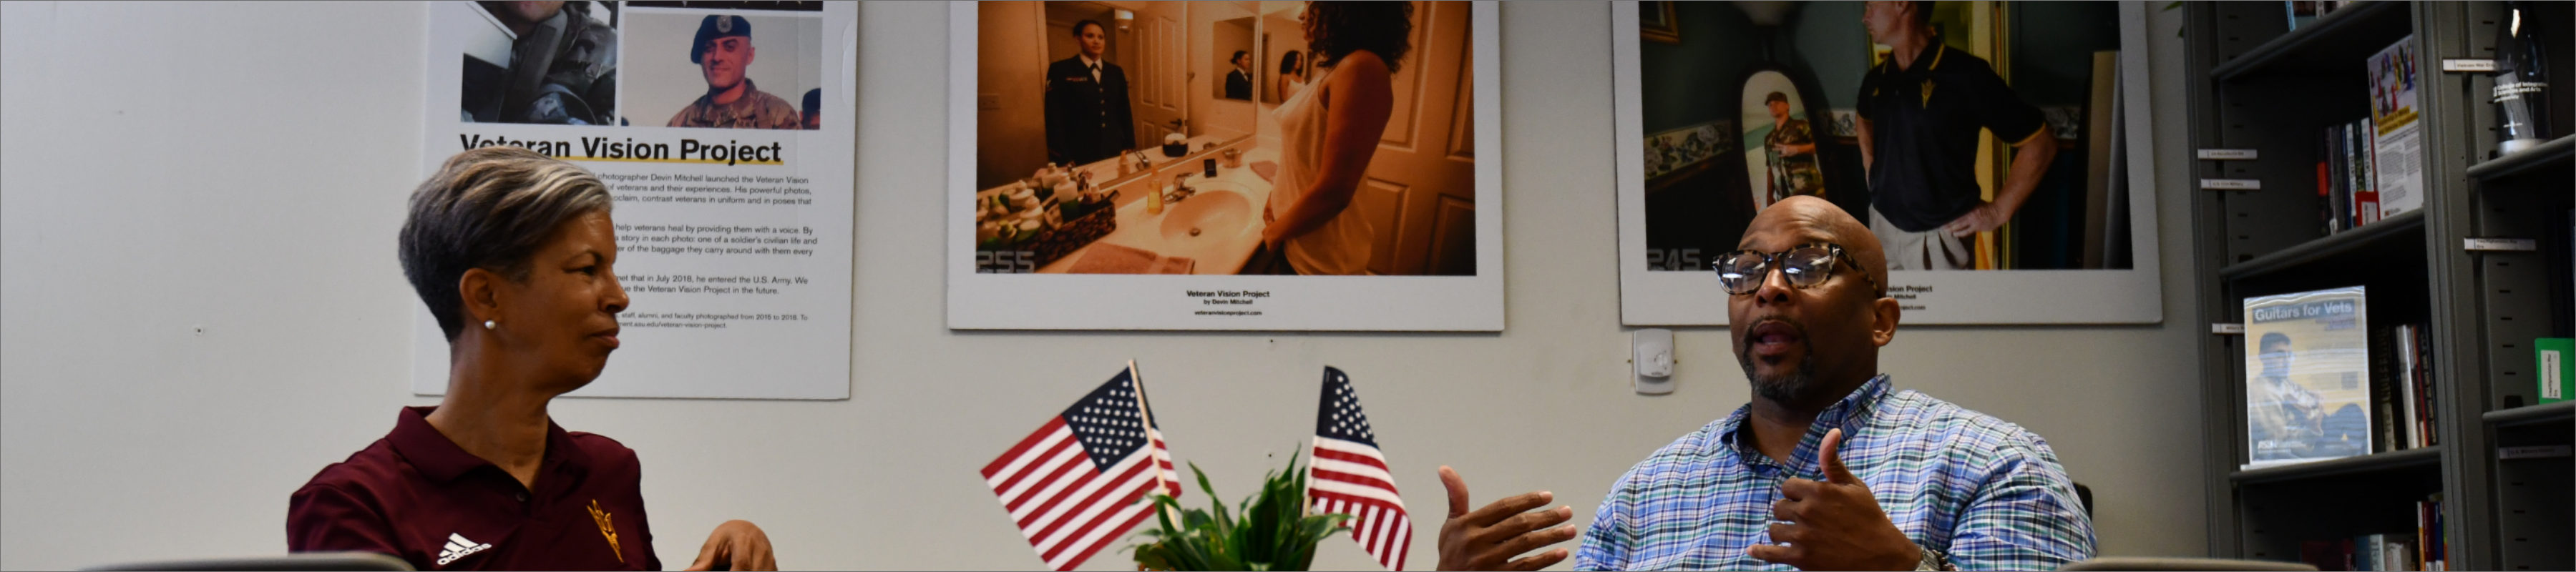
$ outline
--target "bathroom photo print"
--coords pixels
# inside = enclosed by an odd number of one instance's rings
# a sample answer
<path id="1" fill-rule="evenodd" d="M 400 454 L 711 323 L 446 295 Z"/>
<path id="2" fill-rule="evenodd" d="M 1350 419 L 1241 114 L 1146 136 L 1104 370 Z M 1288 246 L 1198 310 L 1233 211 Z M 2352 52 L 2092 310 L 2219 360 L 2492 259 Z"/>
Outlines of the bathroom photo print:
<path id="1" fill-rule="evenodd" d="M 1498 16 L 1493 2 L 1441 1 L 1396 2 L 1024 0 L 951 3 L 951 92 L 973 96 L 952 98 L 947 250 L 948 324 L 954 329 L 1353 331 L 1500 331 L 1503 327 L 1500 168 L 1477 157 L 1500 155 Z M 1383 129 L 1375 139 L 1328 138 L 1328 125 Z"/>
<path id="2" fill-rule="evenodd" d="M 1639 326 L 1725 325 L 1727 305 L 1711 263 L 1732 250 L 1756 213 L 1794 195 L 1821 197 L 1866 224 L 1887 254 L 1890 274 L 1886 295 L 1898 301 L 1908 324 L 2078 324 L 2155 323 L 2161 319 L 2142 2 L 1611 2 L 1622 323 Z"/>

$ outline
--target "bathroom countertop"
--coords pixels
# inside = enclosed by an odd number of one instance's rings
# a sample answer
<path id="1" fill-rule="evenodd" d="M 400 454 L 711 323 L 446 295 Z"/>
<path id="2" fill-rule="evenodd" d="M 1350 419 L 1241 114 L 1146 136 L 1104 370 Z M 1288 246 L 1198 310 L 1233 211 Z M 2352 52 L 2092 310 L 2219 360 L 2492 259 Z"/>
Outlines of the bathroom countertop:
<path id="1" fill-rule="evenodd" d="M 1168 183 L 1171 175 L 1161 174 L 1140 178 L 1115 187 L 1120 194 L 1116 230 L 1097 241 L 1039 269 L 1037 273 L 1066 273 L 1101 244 L 1113 244 L 1152 252 L 1165 257 L 1181 256 L 1195 259 L 1192 274 L 1235 274 L 1259 247 L 1261 234 L 1266 225 L 1259 217 L 1272 186 L 1250 167 L 1260 161 L 1278 161 L 1275 149 L 1253 147 L 1250 139 L 1239 145 L 1246 149 L 1239 167 L 1218 167 L 1217 185 L 1203 185 L 1200 176 L 1191 177 L 1191 185 L 1206 187 L 1196 196 L 1166 204 L 1162 214 L 1147 214 L 1143 197 Z M 1241 192 L 1250 216 L 1241 217 L 1242 224 L 1225 228 L 1203 228 L 1198 235 L 1181 234 L 1181 227 L 1165 230 L 1166 219 L 1176 215 L 1205 215 L 1208 211 L 1232 207 L 1218 204 L 1230 200 L 1214 194 Z M 1193 206 L 1192 201 L 1202 201 L 1203 206 Z"/>

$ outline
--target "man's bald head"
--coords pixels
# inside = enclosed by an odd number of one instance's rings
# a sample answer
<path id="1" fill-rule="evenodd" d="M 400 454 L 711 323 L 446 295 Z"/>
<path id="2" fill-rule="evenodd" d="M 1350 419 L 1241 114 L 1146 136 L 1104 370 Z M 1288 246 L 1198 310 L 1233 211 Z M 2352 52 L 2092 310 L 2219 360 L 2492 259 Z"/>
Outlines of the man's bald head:
<path id="1" fill-rule="evenodd" d="M 1729 326 L 1738 359 L 1755 391 L 1757 408 L 1817 411 L 1875 375 L 1877 348 L 1891 341 L 1902 309 L 1884 293 L 1887 275 L 1885 257 L 1875 236 L 1855 218 L 1827 201 L 1811 196 L 1794 196 L 1767 207 L 1753 219 L 1738 244 L 1741 249 L 1778 254 L 1806 244 L 1829 243 L 1840 246 L 1848 261 L 1840 260 L 1823 282 L 1804 288 L 1794 287 L 1776 267 L 1768 270 L 1752 292 L 1727 295 Z"/>
<path id="2" fill-rule="evenodd" d="M 1874 294 L 1884 295 L 1884 285 L 1888 284 L 1888 270 L 1883 250 L 1876 237 L 1863 223 L 1832 203 L 1814 196 L 1797 195 L 1778 202 L 1761 211 L 1750 223 L 1740 240 L 1738 248 L 1780 253 L 1801 244 L 1824 242 L 1840 245 L 1878 289 Z"/>

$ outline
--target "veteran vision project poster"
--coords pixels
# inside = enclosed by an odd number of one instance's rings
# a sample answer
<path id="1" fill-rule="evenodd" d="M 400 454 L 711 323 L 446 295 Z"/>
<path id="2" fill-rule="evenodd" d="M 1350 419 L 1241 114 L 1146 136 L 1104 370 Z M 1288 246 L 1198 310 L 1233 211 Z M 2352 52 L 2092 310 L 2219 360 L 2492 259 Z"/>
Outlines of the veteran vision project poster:
<path id="1" fill-rule="evenodd" d="M 592 1 L 549 3 L 443 1 L 430 3 L 422 162 L 424 178 L 459 151 L 498 145 L 519 146 L 581 165 L 609 185 L 618 244 L 617 276 L 633 302 L 619 317 L 623 346 L 599 379 L 572 396 L 806 399 L 847 399 L 851 320 L 856 3 Z M 415 320 L 413 391 L 427 396 L 445 392 L 449 349 L 433 317 L 423 308 Z"/>

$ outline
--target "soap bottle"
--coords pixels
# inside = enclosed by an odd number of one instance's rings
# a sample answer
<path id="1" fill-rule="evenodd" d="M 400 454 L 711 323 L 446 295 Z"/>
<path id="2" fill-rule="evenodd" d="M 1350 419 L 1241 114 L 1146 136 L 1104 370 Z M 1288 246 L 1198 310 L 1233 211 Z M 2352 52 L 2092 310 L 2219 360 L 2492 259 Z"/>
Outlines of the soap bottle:
<path id="1" fill-rule="evenodd" d="M 1163 211 L 1164 205 L 1164 196 L 1173 191 L 1168 185 L 1158 190 L 1149 192 L 1145 198 L 1146 210 L 1146 215 L 1159 215 Z"/>

